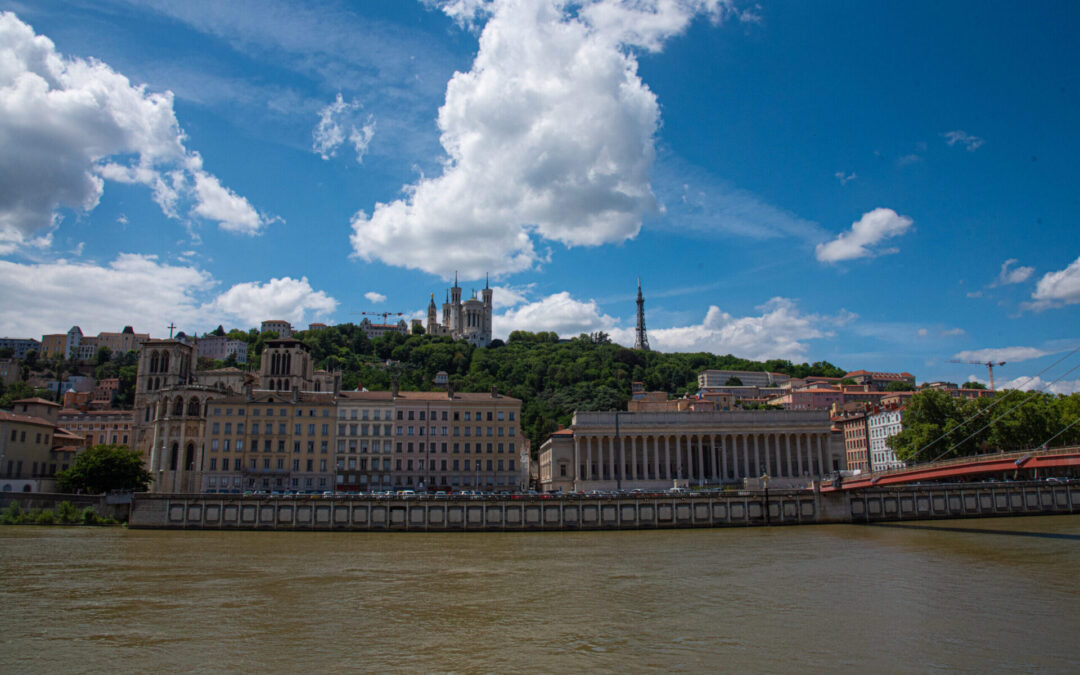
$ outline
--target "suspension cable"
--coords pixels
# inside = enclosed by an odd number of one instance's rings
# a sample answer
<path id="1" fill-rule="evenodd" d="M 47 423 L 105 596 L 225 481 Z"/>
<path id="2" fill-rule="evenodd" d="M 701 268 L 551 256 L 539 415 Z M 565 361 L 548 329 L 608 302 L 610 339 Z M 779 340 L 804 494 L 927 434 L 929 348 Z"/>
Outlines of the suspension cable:
<path id="1" fill-rule="evenodd" d="M 946 437 L 954 433 L 979 416 L 990 411 L 998 404 L 1003 402 L 1027 384 L 1069 358 L 1080 350 L 1080 344 L 1078 346 L 1059 359 L 1036 374 L 1026 378 L 1014 389 L 1009 389 L 1004 396 L 996 397 L 991 404 L 984 409 L 978 410 L 953 429 L 946 431 L 936 438 L 917 450 L 912 456 L 912 461 L 922 453 Z"/>
<path id="2" fill-rule="evenodd" d="M 933 459 L 931 462 L 937 461 L 962 444 L 990 426 L 992 424 L 1003 417 L 1030 400 L 1037 394 L 1046 393 L 1038 389 L 1034 389 L 1028 392 L 1028 396 L 1015 405 L 988 422 L 984 425 L 961 440 Z M 1080 367 L 1079 363 L 1053 381 L 1043 386 L 1048 387 L 1058 382 L 1064 377 Z"/>

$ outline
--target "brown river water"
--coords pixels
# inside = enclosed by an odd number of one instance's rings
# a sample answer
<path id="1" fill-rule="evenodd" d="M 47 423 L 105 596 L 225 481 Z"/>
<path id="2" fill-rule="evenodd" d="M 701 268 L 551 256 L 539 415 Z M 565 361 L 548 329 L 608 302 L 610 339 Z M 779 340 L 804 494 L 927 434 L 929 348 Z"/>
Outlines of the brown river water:
<path id="1" fill-rule="evenodd" d="M 899 524 L 892 526 L 839 525 L 707 530 L 519 533 L 366 533 L 131 531 L 119 528 L 0 527 L 0 673 L 110 672 L 459 672 L 840 671 L 844 672 L 1009 671 L 1080 672 L 1080 515 Z"/>

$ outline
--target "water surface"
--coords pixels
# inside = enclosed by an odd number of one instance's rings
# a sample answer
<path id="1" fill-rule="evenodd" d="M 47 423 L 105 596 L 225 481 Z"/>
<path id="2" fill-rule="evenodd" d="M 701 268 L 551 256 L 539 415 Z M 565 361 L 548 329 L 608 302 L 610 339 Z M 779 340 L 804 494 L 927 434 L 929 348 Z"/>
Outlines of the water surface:
<path id="1" fill-rule="evenodd" d="M 374 533 L 131 531 L 118 528 L 0 527 L 0 646 L 4 672 L 83 672 L 372 670 L 573 672 L 865 670 L 892 672 L 1022 670 L 1080 671 L 1080 515 L 950 521 L 892 526 L 839 525 L 707 530 L 517 533 Z"/>

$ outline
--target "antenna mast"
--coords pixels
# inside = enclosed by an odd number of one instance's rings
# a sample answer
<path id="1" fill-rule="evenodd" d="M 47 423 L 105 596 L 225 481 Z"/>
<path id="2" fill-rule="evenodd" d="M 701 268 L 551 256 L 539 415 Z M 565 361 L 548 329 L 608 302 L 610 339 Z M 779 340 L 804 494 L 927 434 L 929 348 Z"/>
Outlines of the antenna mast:
<path id="1" fill-rule="evenodd" d="M 637 305 L 637 317 L 634 349 L 649 351 L 650 349 L 646 331 L 644 312 L 644 301 L 641 288 L 641 281 L 639 276 L 638 280 Z"/>

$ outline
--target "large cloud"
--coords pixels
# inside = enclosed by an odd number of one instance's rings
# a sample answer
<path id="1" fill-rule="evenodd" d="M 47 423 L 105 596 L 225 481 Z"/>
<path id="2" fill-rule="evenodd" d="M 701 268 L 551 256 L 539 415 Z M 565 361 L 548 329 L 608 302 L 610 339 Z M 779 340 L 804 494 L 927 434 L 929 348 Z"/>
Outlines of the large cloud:
<path id="1" fill-rule="evenodd" d="M 638 232 L 644 215 L 657 209 L 648 175 L 655 155 L 654 138 L 659 122 L 658 100 L 638 76 L 636 59 L 627 47 L 659 48 L 664 39 L 683 30 L 698 11 L 719 12 L 722 5 L 714 0 L 596 1 L 572 4 L 561 0 L 507 0 L 486 5 L 469 2 L 450 3 L 450 12 L 457 18 L 480 9 L 492 12 L 479 39 L 479 50 L 470 72 L 457 72 L 447 85 L 445 101 L 437 120 L 446 157 L 442 174 L 405 187 L 406 198 L 376 204 L 373 212 L 357 211 L 352 220 L 352 246 L 360 258 L 420 269 L 447 277 L 457 269 L 467 277 L 527 270 L 537 264 L 536 237 L 570 246 L 597 245 L 633 238 Z"/>
<path id="2" fill-rule="evenodd" d="M 899 215 L 891 209 L 879 207 L 865 214 L 857 221 L 853 223 L 850 231 L 842 233 L 835 239 L 826 243 L 818 244 L 815 251 L 818 260 L 827 263 L 833 263 L 847 260 L 888 254 L 898 252 L 896 248 L 874 250 L 872 247 L 885 239 L 902 235 L 907 231 L 913 222 L 911 218 Z"/>
<path id="3" fill-rule="evenodd" d="M 757 360 L 784 359 L 799 361 L 806 359 L 808 350 L 807 340 L 834 336 L 833 328 L 855 319 L 855 314 L 843 311 L 834 316 L 801 313 L 793 300 L 777 296 L 757 308 L 762 314 L 755 316 L 735 317 L 712 305 L 701 324 L 696 325 L 648 330 L 651 348 L 663 351 L 704 351 L 720 354 L 730 353 L 739 357 Z M 623 342 L 632 344 L 632 330 L 630 338 L 623 337 Z"/>
<path id="4" fill-rule="evenodd" d="M 1080 258 L 1078 258 L 1064 269 L 1048 273 L 1039 280 L 1032 296 L 1032 301 L 1024 304 L 1025 308 L 1040 310 L 1048 308 L 1080 303 Z"/>
<path id="5" fill-rule="evenodd" d="M 834 327 L 850 322 L 856 316 L 843 310 L 834 316 L 801 313 L 793 300 L 777 297 L 758 307 L 759 315 L 737 317 L 722 311 L 716 306 L 710 306 L 701 324 L 663 328 L 648 329 L 649 344 L 656 351 L 705 351 L 720 354 L 730 353 L 749 359 L 805 359 L 809 348 L 805 341 L 833 336 Z M 581 301 L 566 292 L 560 292 L 519 306 L 493 318 L 495 337 L 505 338 L 512 330 L 553 331 L 565 338 L 597 331 L 607 332 L 615 342 L 629 347 L 634 344 L 635 334 L 632 320 L 624 322 L 603 312 L 594 300 Z"/>
<path id="6" fill-rule="evenodd" d="M 210 307 L 237 318 L 249 325 L 254 325 L 268 318 L 283 319 L 300 325 L 308 314 L 324 319 L 336 309 L 337 301 L 322 291 L 315 291 L 310 285 L 306 277 L 295 279 L 284 277 L 272 279 L 264 284 L 253 282 L 237 284 L 216 298 Z"/>
<path id="7" fill-rule="evenodd" d="M 1040 376 L 1019 377 L 1003 382 L 996 382 L 997 390 L 1017 389 L 1023 391 L 1032 391 L 1036 390 L 1065 395 L 1080 393 L 1080 379 L 1068 380 L 1044 380 Z M 976 377 L 971 377 L 968 381 L 976 381 L 988 386 L 986 381 Z"/>
<path id="8" fill-rule="evenodd" d="M 150 93 L 99 61 L 65 57 L 57 52 L 53 43 L 9 12 L 0 13 L 0 149 L 0 240 L 12 247 L 53 226 L 60 207 L 89 211 L 98 205 L 106 179 L 147 185 L 165 214 L 175 218 L 182 203 L 190 203 L 191 214 L 219 222 L 224 229 L 250 234 L 258 233 L 266 222 L 246 200 L 221 185 L 217 178 L 203 169 L 201 156 L 184 148 L 185 138 L 174 113 L 172 93 Z"/>
<path id="9" fill-rule="evenodd" d="M 582 333 L 589 333 L 600 330 L 611 332 L 617 325 L 617 319 L 603 313 L 594 300 L 581 301 L 574 298 L 566 291 L 546 296 L 541 300 L 521 305 L 493 317 L 493 332 L 495 336 L 505 339 L 511 331 L 520 330 L 533 332 L 552 331 L 563 337 L 574 337 Z"/>
<path id="10" fill-rule="evenodd" d="M 299 324 L 309 317 L 326 317 L 338 303 L 321 291 L 313 290 L 306 279 L 272 279 L 264 284 L 254 282 L 238 284 L 215 297 L 212 291 L 218 284 L 209 273 L 193 267 L 162 262 L 151 255 L 121 254 L 105 266 L 61 261 L 29 265 L 0 260 L 0 287 L 5 288 L 5 302 L 0 304 L 0 334 L 33 337 L 48 333 L 65 332 L 73 325 L 79 325 L 85 333 L 120 330 L 124 325 L 131 325 L 156 337 L 163 336 L 167 324 L 174 323 L 187 332 L 208 330 L 219 324 L 229 324 L 244 328 L 256 326 L 261 319 L 283 318 Z"/>
<path id="11" fill-rule="evenodd" d="M 1033 347 L 1016 346 L 1001 348 L 991 348 L 976 350 L 962 351 L 954 355 L 954 359 L 962 361 L 991 362 L 1016 362 L 1038 358 L 1054 353 L 1053 351 L 1047 351 Z"/>

